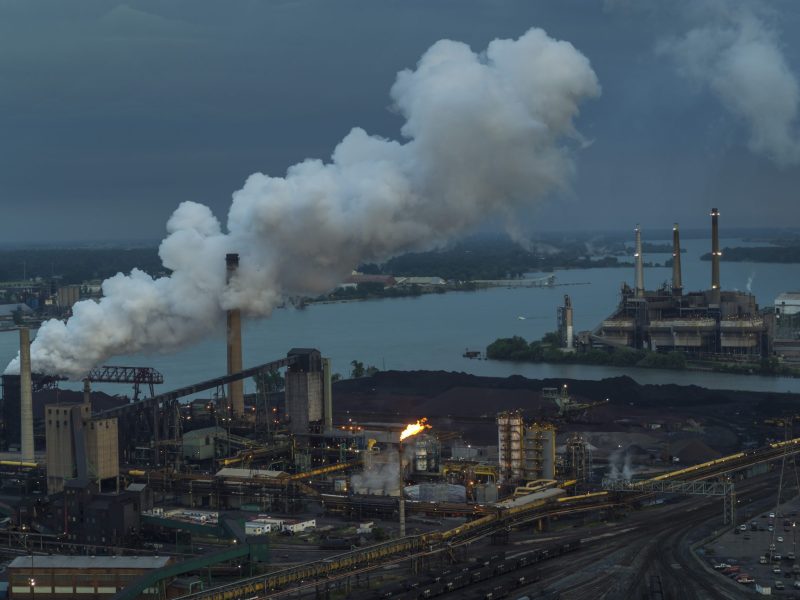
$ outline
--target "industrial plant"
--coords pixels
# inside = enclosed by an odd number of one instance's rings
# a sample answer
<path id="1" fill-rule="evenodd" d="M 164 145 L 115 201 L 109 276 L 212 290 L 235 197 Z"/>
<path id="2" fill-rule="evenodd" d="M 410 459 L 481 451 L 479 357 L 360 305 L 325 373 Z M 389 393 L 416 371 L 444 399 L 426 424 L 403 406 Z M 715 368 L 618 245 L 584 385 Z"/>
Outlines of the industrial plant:
<path id="1" fill-rule="evenodd" d="M 391 413 L 373 408 L 337 410 L 331 361 L 316 348 L 297 348 L 255 367 L 244 367 L 240 311 L 226 313 L 227 373 L 170 391 L 157 392 L 165 377 L 153 368 L 103 365 L 85 374 L 82 392 L 59 388 L 65 377 L 32 372 L 29 329 L 20 328 L 20 373 L 3 375 L 0 537 L 15 558 L 8 566 L 10 598 L 70 598 L 75 597 L 164 599 L 269 598 L 297 588 L 299 596 L 371 598 L 377 589 L 399 598 L 426 598 L 470 588 L 502 597 L 540 581 L 540 563 L 581 552 L 580 537 L 560 535 L 558 543 L 507 558 L 505 550 L 487 558 L 483 540 L 502 548 L 521 535 L 617 519 L 655 492 L 688 493 L 691 481 L 729 473 L 745 479 L 770 473 L 756 467 L 800 452 L 800 439 L 674 470 L 674 457 L 652 458 L 663 450 L 651 449 L 647 476 L 632 481 L 627 461 L 600 440 L 598 431 L 618 431 L 624 420 L 595 414 L 610 410 L 610 398 L 574 397 L 563 382 L 520 397 L 516 409 L 499 408 L 473 416 Z M 605 343 L 635 347 L 693 349 L 698 352 L 762 352 L 765 334 L 751 295 L 720 291 L 717 263 L 710 291 L 683 294 L 680 281 L 678 226 L 672 289 L 645 292 L 638 229 L 636 288 L 623 291 L 623 304 L 595 337 Z M 399 564 L 415 583 L 376 575 L 377 585 L 354 577 L 353 570 L 370 573 L 384 564 Z M 569 296 L 558 316 L 565 351 L 578 351 Z M 497 442 L 469 443 L 459 420 L 466 418 Z M 444 561 L 461 566 L 463 575 L 431 579 L 432 564 Z M 100 382 L 133 386 L 129 397 L 108 395 L 91 387 Z M 733 484 L 723 489 L 723 521 L 734 524 Z M 681 424 L 648 421 L 644 429 L 663 431 L 662 441 Z M 237 275 L 239 255 L 225 256 L 228 281 Z M 248 380 L 255 384 L 255 393 L 245 392 Z M 713 211 L 715 249 L 717 212 Z"/>
<path id="2" fill-rule="evenodd" d="M 753 295 L 746 292 L 722 290 L 720 279 L 719 211 L 715 207 L 711 211 L 711 273 L 708 290 L 685 292 L 682 281 L 680 236 L 677 222 L 673 227 L 672 284 L 648 291 L 645 286 L 645 273 L 640 227 L 635 228 L 635 282 L 633 288 L 623 283 L 620 303 L 616 311 L 602 322 L 590 336 L 592 344 L 611 347 L 622 347 L 655 351 L 679 351 L 696 358 L 754 359 L 771 354 L 770 315 L 760 312 Z"/>

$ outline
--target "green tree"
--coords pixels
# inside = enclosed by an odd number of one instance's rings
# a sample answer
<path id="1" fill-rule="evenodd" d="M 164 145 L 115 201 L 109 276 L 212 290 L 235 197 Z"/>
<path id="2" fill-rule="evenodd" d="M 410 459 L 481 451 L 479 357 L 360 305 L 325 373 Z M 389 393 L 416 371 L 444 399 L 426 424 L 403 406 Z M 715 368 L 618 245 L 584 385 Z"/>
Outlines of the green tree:
<path id="1" fill-rule="evenodd" d="M 542 343 L 547 344 L 554 346 L 561 346 L 562 342 L 561 338 L 558 332 L 547 332 L 542 338 Z"/>
<path id="2" fill-rule="evenodd" d="M 352 367 L 351 374 L 351 378 L 360 378 L 365 376 L 365 372 L 364 364 L 360 361 L 354 360 L 350 363 Z"/>

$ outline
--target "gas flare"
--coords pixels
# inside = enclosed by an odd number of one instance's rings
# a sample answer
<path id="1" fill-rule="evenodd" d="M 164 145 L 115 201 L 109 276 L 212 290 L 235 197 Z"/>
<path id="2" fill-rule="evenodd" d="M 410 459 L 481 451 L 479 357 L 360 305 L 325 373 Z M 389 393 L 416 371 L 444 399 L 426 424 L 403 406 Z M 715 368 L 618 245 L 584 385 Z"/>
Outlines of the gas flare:
<path id="1" fill-rule="evenodd" d="M 404 440 L 420 433 L 426 429 L 430 429 L 432 427 L 429 423 L 428 425 L 426 417 L 416 421 L 416 423 L 407 425 L 405 429 L 401 433 L 400 437 L 400 441 Z"/>

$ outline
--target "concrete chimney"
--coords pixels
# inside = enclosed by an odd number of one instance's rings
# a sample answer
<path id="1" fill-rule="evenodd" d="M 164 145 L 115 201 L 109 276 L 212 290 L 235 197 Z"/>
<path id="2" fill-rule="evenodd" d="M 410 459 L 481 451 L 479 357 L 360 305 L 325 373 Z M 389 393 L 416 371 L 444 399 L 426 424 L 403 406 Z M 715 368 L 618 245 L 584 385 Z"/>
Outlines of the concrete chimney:
<path id="1" fill-rule="evenodd" d="M 323 375 L 324 387 L 323 391 L 324 407 L 324 430 L 327 432 L 333 430 L 333 412 L 332 389 L 332 377 L 331 358 L 322 358 L 323 368 Z"/>
<path id="2" fill-rule="evenodd" d="M 681 260 L 681 253 L 678 222 L 673 225 L 673 254 L 672 277 L 672 292 L 674 296 L 682 296 L 682 283 Z"/>
<path id="3" fill-rule="evenodd" d="M 403 462 L 403 446 L 402 442 L 398 446 L 398 474 L 399 496 L 399 535 L 401 538 L 406 536 L 406 521 L 405 510 L 404 487 Z"/>
<path id="4" fill-rule="evenodd" d="M 571 350 L 573 349 L 573 340 L 574 336 L 573 327 L 573 310 L 570 296 L 565 294 L 564 301 L 564 317 L 566 328 L 566 349 Z"/>
<path id="5" fill-rule="evenodd" d="M 20 347 L 20 408 L 21 428 L 20 432 L 21 446 L 21 462 L 35 462 L 34 449 L 33 418 L 31 361 L 30 350 L 30 334 L 28 328 L 23 327 L 19 329 Z"/>
<path id="6" fill-rule="evenodd" d="M 719 212 L 717 208 L 712 208 L 711 213 L 712 232 L 711 273 L 711 295 L 710 304 L 720 304 L 720 261 L 721 253 L 719 247 L 719 241 L 718 222 Z"/>
<path id="7" fill-rule="evenodd" d="M 228 374 L 242 371 L 242 349 L 241 326 L 241 314 L 239 309 L 232 309 L 227 311 L 227 360 Z M 228 398 L 233 416 L 241 418 L 244 414 L 243 381 L 239 380 L 228 384 Z M 226 254 L 226 280 L 229 284 L 238 270 L 239 262 L 239 255 L 235 253 Z"/>
<path id="8" fill-rule="evenodd" d="M 644 297 L 644 288 L 643 259 L 642 250 L 641 233 L 639 225 L 637 223 L 635 230 L 635 251 L 634 255 L 635 261 L 635 293 L 636 297 Z"/>
<path id="9" fill-rule="evenodd" d="M 83 380 L 84 387 L 83 385 L 83 399 L 84 403 L 88 403 L 91 404 L 91 385 L 90 380 L 87 378 Z"/>

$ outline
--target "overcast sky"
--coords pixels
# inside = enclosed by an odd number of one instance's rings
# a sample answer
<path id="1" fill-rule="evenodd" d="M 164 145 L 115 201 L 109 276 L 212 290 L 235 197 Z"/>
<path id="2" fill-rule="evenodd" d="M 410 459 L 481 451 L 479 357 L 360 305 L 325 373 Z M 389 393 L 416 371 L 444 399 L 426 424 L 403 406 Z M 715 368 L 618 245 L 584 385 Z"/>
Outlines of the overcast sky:
<path id="1" fill-rule="evenodd" d="M 572 188 L 520 217 L 528 230 L 629 227 L 639 221 L 646 227 L 705 226 L 709 207 L 720 207 L 724 226 L 795 226 L 799 225 L 800 157 L 796 116 L 800 45 L 800 3 L 793 0 L 772 1 L 769 12 L 743 1 L 676 2 L 560 0 L 277 0 L 138 2 L 0 0 L 0 243 L 61 240 L 160 239 L 171 212 L 185 199 L 207 204 L 224 223 L 232 195 L 252 172 L 283 175 L 287 167 L 309 157 L 329 158 L 335 145 L 354 126 L 398 140 L 401 120 L 390 108 L 389 90 L 399 69 L 413 67 L 429 45 L 442 38 L 461 40 L 479 50 L 496 38 L 518 37 L 534 25 L 572 44 L 591 61 L 603 94 L 582 104 L 576 126 L 588 143 L 576 152 Z"/>

